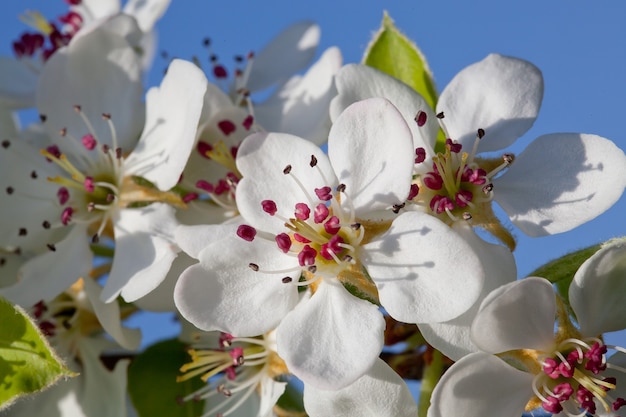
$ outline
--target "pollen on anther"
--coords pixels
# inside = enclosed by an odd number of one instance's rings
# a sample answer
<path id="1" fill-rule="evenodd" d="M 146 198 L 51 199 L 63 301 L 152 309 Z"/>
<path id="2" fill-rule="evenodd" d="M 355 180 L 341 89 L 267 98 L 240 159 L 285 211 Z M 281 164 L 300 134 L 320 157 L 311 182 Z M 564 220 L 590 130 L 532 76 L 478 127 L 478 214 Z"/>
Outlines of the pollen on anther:
<path id="1" fill-rule="evenodd" d="M 241 238 L 247 241 L 253 241 L 256 235 L 256 230 L 254 227 L 247 225 L 240 225 L 237 230 L 237 235 Z"/>
<path id="2" fill-rule="evenodd" d="M 423 127 L 427 120 L 427 116 L 426 112 L 419 110 L 414 119 L 418 126 L 419 127 Z"/>

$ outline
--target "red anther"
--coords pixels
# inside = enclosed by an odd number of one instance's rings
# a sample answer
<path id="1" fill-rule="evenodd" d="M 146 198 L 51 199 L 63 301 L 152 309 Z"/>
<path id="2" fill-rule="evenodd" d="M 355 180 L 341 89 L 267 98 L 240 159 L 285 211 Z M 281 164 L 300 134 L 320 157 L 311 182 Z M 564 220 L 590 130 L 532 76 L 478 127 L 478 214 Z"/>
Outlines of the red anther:
<path id="1" fill-rule="evenodd" d="M 237 230 L 237 235 L 241 238 L 247 241 L 253 241 L 256 235 L 256 229 L 251 226 L 247 225 L 240 225 Z"/>
<path id="2" fill-rule="evenodd" d="M 285 233 L 280 233 L 282 234 L 276 235 L 275 240 L 280 250 L 284 253 L 290 252 L 289 251 L 291 247 L 291 238 Z"/>

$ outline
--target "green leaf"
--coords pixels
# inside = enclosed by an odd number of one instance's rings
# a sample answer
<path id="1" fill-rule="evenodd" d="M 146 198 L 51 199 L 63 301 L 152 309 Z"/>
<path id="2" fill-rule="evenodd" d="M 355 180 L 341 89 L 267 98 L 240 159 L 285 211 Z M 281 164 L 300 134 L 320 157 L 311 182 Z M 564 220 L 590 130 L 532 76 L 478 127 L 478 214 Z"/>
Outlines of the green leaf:
<path id="1" fill-rule="evenodd" d="M 179 368 L 190 360 L 186 349 L 186 345 L 177 339 L 170 339 L 152 345 L 134 359 L 128 371 L 128 384 L 130 397 L 140 417 L 195 417 L 202 414 L 204 401 L 188 401 L 181 404 L 180 399 L 205 386 L 204 382 L 198 378 L 194 378 L 181 382 L 177 382 L 176 377 L 180 375 Z"/>
<path id="2" fill-rule="evenodd" d="M 5 409 L 21 396 L 38 392 L 50 386 L 60 378 L 76 376 L 57 356 L 30 317 L 20 308 L 12 305 L 0 297 L 0 315 L 2 322 L 0 329 L 0 410 Z"/>
<path id="3" fill-rule="evenodd" d="M 425 57 L 415 43 L 402 33 L 398 29 L 386 11 L 383 17 L 380 29 L 374 35 L 364 54 L 363 63 L 368 66 L 375 68 L 407 84 L 422 96 L 435 112 L 438 96 L 433 76 Z M 441 129 L 438 133 L 435 148 L 435 152 L 444 152 L 446 137 Z"/>
<path id="4" fill-rule="evenodd" d="M 572 312 L 570 307 L 568 291 L 571 283 L 577 270 L 587 259 L 593 255 L 606 244 L 613 241 L 609 241 L 572 252 L 545 264 L 534 271 L 530 275 L 544 278 L 555 284 L 557 291 L 564 301 L 569 311 Z"/>
<path id="5" fill-rule="evenodd" d="M 303 393 L 301 389 L 288 382 L 288 380 L 283 381 L 288 383 L 285 388 L 285 391 L 278 400 L 276 406 L 286 413 L 288 415 L 306 415 L 305 413 L 303 399 Z"/>
<path id="6" fill-rule="evenodd" d="M 380 29 L 373 37 L 365 53 L 363 61 L 364 64 L 377 69 L 407 84 L 424 97 L 431 107 L 435 108 L 438 96 L 432 73 L 429 68 L 425 57 L 416 45 L 396 28 L 393 21 L 385 11 Z"/>

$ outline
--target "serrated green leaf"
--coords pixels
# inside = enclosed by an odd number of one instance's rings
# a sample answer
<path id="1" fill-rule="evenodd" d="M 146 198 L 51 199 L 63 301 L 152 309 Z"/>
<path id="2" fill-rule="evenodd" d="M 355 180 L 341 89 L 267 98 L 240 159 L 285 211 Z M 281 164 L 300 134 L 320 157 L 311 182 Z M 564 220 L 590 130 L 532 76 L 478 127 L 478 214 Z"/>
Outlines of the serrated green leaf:
<path id="1" fill-rule="evenodd" d="M 38 392 L 50 386 L 62 377 L 70 377 L 76 375 L 59 359 L 37 327 L 22 309 L 14 306 L 0 297 L 0 315 L 2 322 L 0 329 L 0 411 L 6 408 L 21 396 Z"/>
<path id="2" fill-rule="evenodd" d="M 177 382 L 176 377 L 180 375 L 179 368 L 189 360 L 189 356 L 186 351 L 186 346 L 177 339 L 170 339 L 152 345 L 134 359 L 128 371 L 128 384 L 130 397 L 137 412 L 140 417 L 195 417 L 201 415 L 204 405 L 204 401 L 188 401 L 181 404 L 178 400 L 201 388 L 205 385 L 199 378 L 194 378 L 181 382 Z"/>
<path id="3" fill-rule="evenodd" d="M 431 107 L 435 108 L 438 96 L 433 77 L 423 54 L 414 43 L 397 29 L 389 15 L 385 11 L 380 29 L 374 36 L 365 52 L 363 63 L 377 69 L 402 81 L 422 95 Z"/>
<path id="4" fill-rule="evenodd" d="M 364 54 L 363 64 L 377 69 L 403 82 L 412 88 L 422 96 L 434 111 L 438 100 L 438 94 L 432 73 L 424 55 L 414 42 L 412 41 L 397 28 L 389 15 L 385 11 L 380 29 L 374 35 Z M 444 152 L 446 137 L 441 129 L 438 133 L 435 148 L 435 152 Z"/>

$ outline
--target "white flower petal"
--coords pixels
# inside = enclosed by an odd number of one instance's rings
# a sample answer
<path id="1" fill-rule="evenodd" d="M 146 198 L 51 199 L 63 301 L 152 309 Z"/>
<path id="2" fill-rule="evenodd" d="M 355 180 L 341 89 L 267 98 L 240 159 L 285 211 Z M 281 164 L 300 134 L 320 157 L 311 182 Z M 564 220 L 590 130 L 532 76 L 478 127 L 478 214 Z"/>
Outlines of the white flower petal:
<path id="1" fill-rule="evenodd" d="M 299 71 L 309 64 L 315 55 L 320 36 L 320 27 L 311 22 L 304 21 L 293 24 L 280 33 L 255 56 L 253 66 L 246 87 L 251 91 L 259 91 L 269 87 L 278 82 L 285 81 L 295 73 Z"/>
<path id="2" fill-rule="evenodd" d="M 427 417 L 449 417 L 453 416 L 474 417 L 494 416 L 503 417 L 519 417 L 524 411 L 525 406 L 532 396 L 532 375 L 518 370 L 507 364 L 497 357 L 483 353 L 474 353 L 463 358 L 446 371 L 436 386 L 431 399 L 431 405 Z"/>
<path id="3" fill-rule="evenodd" d="M 515 160 L 508 171 L 494 181 L 494 197 L 520 229 L 530 236 L 540 236 L 565 232 L 594 218 L 612 206 L 621 196 L 626 185 L 626 156 L 612 141 L 590 134 L 557 133 L 541 136 L 531 143 Z"/>
<path id="4" fill-rule="evenodd" d="M 477 313 L 483 299 L 493 290 L 500 286 L 516 280 L 517 272 L 514 258 L 509 249 L 499 245 L 488 243 L 479 237 L 468 224 L 462 223 L 453 224 L 453 229 L 463 236 L 477 253 L 483 265 L 485 272 L 485 281 L 481 292 L 473 306 L 463 314 L 449 321 L 438 323 L 419 323 L 419 329 L 428 343 L 440 351 L 446 356 L 455 361 L 470 353 L 479 351 L 470 338 L 470 327 Z"/>
<path id="5" fill-rule="evenodd" d="M 529 277 L 503 286 L 493 292 L 484 300 L 476 317 L 471 327 L 471 337 L 477 347 L 485 352 L 496 353 L 518 349 L 535 349 L 547 351 L 551 348 L 554 342 L 554 322 L 556 311 L 555 293 L 551 284 L 543 278 Z"/>
<path id="6" fill-rule="evenodd" d="M 71 9 L 77 12 L 89 20 L 94 20 L 110 16 L 118 13 L 121 9 L 121 0 L 81 0 L 80 4 L 75 6 L 71 6 Z"/>
<path id="7" fill-rule="evenodd" d="M 44 156 L 39 152 L 39 148 L 20 138 L 15 140 L 3 140 L 0 149 L 0 186 L 3 191 L 2 204 L 2 216 L 0 216 L 0 245 L 6 247 L 18 247 L 22 249 L 45 249 L 46 243 L 55 243 L 67 232 L 67 228 L 57 227 L 61 225 L 61 214 L 63 209 L 58 202 L 57 192 L 61 186 L 48 182 L 48 177 L 54 178 L 62 172 L 56 164 L 47 162 Z"/>
<path id="8" fill-rule="evenodd" d="M 235 236 L 238 225 L 218 225 L 208 224 L 204 225 L 185 226 L 185 225 L 178 226 L 175 230 L 174 238 L 176 242 L 183 251 L 193 258 L 198 259 L 199 255 L 203 249 L 215 242 L 221 240 L 227 235 Z"/>
<path id="9" fill-rule="evenodd" d="M 330 101 L 336 94 L 334 83 L 334 76 L 341 66 L 342 60 L 341 52 L 334 46 L 325 51 L 317 62 L 302 76 L 294 76 L 269 99 L 262 103 L 255 105 L 254 109 L 256 120 L 265 130 L 270 131 L 289 133 L 308 139 L 317 144 L 326 142 L 330 125 L 328 110 Z"/>
<path id="10" fill-rule="evenodd" d="M 84 337 L 80 342 L 79 346 L 84 377 L 83 385 L 79 395 L 80 403 L 84 409 L 86 417 L 122 417 L 126 415 L 127 388 L 127 370 L 130 360 L 121 360 L 117 362 L 114 370 L 110 371 L 104 367 L 100 359 L 101 352 L 94 341 Z"/>
<path id="11" fill-rule="evenodd" d="M 415 417 L 417 413 L 417 406 L 404 380 L 383 361 L 378 358 L 373 366 L 367 373 L 350 385 L 340 390 L 325 390 L 317 389 L 310 385 L 305 384 L 304 391 L 304 399 L 305 409 L 310 417 L 382 417 L 387 416 L 392 417 Z"/>
<path id="12" fill-rule="evenodd" d="M 378 288 L 381 304 L 394 319 L 408 323 L 425 323 L 451 320 L 468 310 L 475 302 L 482 288 L 484 279 L 484 270 L 479 258 L 469 244 L 447 225 L 432 216 L 417 212 L 405 212 L 395 219 L 388 231 L 363 247 L 362 262 Z"/>
<path id="13" fill-rule="evenodd" d="M 169 190 L 177 183 L 193 148 L 207 81 L 203 72 L 190 62 L 175 59 L 170 65 L 160 87 L 151 89 L 146 96 L 147 105 L 146 124 L 142 135 L 137 146 L 125 162 L 129 166 L 128 173 L 140 175 L 152 182 L 161 190 Z"/>
<path id="14" fill-rule="evenodd" d="M 481 127 L 487 133 L 481 140 L 479 150 L 483 152 L 495 151 L 509 146 L 532 126 L 539 112 L 543 95 L 543 80 L 540 70 L 529 62 L 519 59 L 495 54 L 491 54 L 481 61 L 465 68 L 454 77 L 441 94 L 437 106 L 437 111 L 445 114 L 444 124 L 451 138 L 471 149 L 475 139 L 477 130 Z"/>
<path id="15" fill-rule="evenodd" d="M 20 108 L 33 107 L 35 104 L 35 94 L 37 83 L 39 73 L 28 64 L 28 58 L 18 59 L 7 57 L 0 57 L 0 73 L 3 75 L 0 78 L 0 105 L 12 108 Z M 36 65 L 34 61 L 32 65 Z"/>
<path id="16" fill-rule="evenodd" d="M 624 297 L 626 293 L 626 243 L 620 241 L 606 246 L 601 249 L 583 263 L 576 273 L 569 289 L 569 299 L 580 326 L 581 333 L 586 336 L 597 336 L 603 333 L 626 329 L 626 303 Z"/>
<path id="17" fill-rule="evenodd" d="M 273 415 L 272 411 L 278 400 L 285 391 L 287 384 L 286 382 L 282 382 L 276 381 L 272 378 L 264 374 L 260 382 L 260 403 L 258 407 L 258 411 L 256 415 L 260 417 L 267 417 Z"/>
<path id="18" fill-rule="evenodd" d="M 27 308 L 42 300 L 47 301 L 52 299 L 70 287 L 78 278 L 87 276 L 92 267 L 93 255 L 89 247 L 89 240 L 87 236 L 86 226 L 76 225 L 65 238 L 54 246 L 55 250 L 51 250 L 37 256 L 24 263 L 19 271 L 19 281 L 14 285 L 3 290 L 3 296 L 15 303 Z"/>
<path id="19" fill-rule="evenodd" d="M 16 114 L 11 110 L 7 108 L 0 107 L 0 135 L 5 138 L 13 137 L 17 137 L 19 133 L 19 121 Z"/>
<path id="20" fill-rule="evenodd" d="M 291 372 L 303 381 L 319 389 L 338 390 L 352 383 L 367 372 L 377 359 L 383 344 L 384 320 L 376 305 L 353 296 L 337 281 L 324 279 L 309 300 L 300 304 L 281 322 L 276 331 L 277 351 Z"/>
<path id="21" fill-rule="evenodd" d="M 155 203 L 145 207 L 119 210 L 114 216 L 115 252 L 112 268 L 101 296 L 104 302 L 112 302 L 120 293 L 127 302 L 135 301 L 156 288 L 164 279 L 179 250 L 174 243 L 173 234 L 177 224 L 174 218 L 174 208 L 162 203 Z"/>
<path id="22" fill-rule="evenodd" d="M 434 147 L 439 126 L 434 113 L 424 98 L 404 83 L 373 68 L 357 64 L 347 64 L 336 74 L 336 84 L 339 95 L 331 102 L 330 111 L 331 119 L 333 123 L 345 109 L 353 103 L 367 98 L 378 97 L 386 98 L 400 111 L 412 132 L 414 140 L 414 147 L 424 147 L 430 152 Z M 414 119 L 419 111 L 425 112 L 427 116 L 426 123 L 422 128 L 418 127 Z"/>
<path id="23" fill-rule="evenodd" d="M 142 31 L 147 32 L 151 30 L 158 19 L 163 15 L 170 4 L 171 0 L 129 0 L 125 5 L 123 9 L 124 13 L 132 15 L 137 20 L 138 24 Z"/>
<path id="24" fill-rule="evenodd" d="M 83 278 L 84 290 L 100 323 L 106 332 L 121 346 L 126 349 L 133 350 L 138 349 L 141 341 L 141 331 L 138 329 L 129 329 L 122 326 L 121 321 L 120 309 L 119 304 L 114 302 L 110 303 L 104 303 L 100 300 L 100 296 L 102 289 L 95 281 L 88 277 Z"/>
<path id="25" fill-rule="evenodd" d="M 414 163 L 414 151 L 411 133 L 402 116 L 390 102 L 381 98 L 370 98 L 351 105 L 336 119 L 329 134 L 328 155 L 339 182 L 346 185 L 346 194 L 354 207 L 357 218 L 365 219 L 369 213 L 390 208 L 395 204 L 402 204 L 409 194 Z"/>
<path id="26" fill-rule="evenodd" d="M 288 218 L 293 217 L 296 202 L 302 202 L 315 206 L 314 202 L 318 201 L 314 193 L 314 189 L 329 185 L 333 190 L 337 183 L 329 162 L 328 158 L 319 147 L 299 137 L 278 133 L 257 133 L 246 138 L 238 150 L 237 159 L 237 167 L 244 178 L 237 184 L 237 205 L 242 217 L 258 229 L 279 233 L 285 231 L 284 221 L 263 211 L 261 203 L 264 200 L 272 200 L 277 204 L 278 214 Z M 317 166 L 313 168 L 309 165 L 313 154 L 317 160 Z M 282 172 L 290 164 L 292 173 L 286 175 Z"/>
<path id="27" fill-rule="evenodd" d="M 52 138 L 58 138 L 58 132 L 65 127 L 69 135 L 79 138 L 88 133 L 88 128 L 73 108 L 79 104 L 83 112 L 93 126 L 98 141 L 112 146 L 111 132 L 108 124 L 102 117 L 102 113 L 109 113 L 117 134 L 117 143 L 125 151 L 132 149 L 143 124 L 144 107 L 142 97 L 141 65 L 137 55 L 133 48 L 124 37 L 100 27 L 72 40 L 68 46 L 60 49 L 47 61 L 39 78 L 36 101 L 39 113 L 48 117 L 44 125 Z M 132 20 L 131 16 L 119 15 L 115 19 Z"/>
<path id="28" fill-rule="evenodd" d="M 299 279 L 300 271 L 282 274 L 269 274 L 251 271 L 248 263 L 257 263 L 263 270 L 276 271 L 292 268 L 297 265 L 290 256 L 277 256 L 276 246 L 262 241 L 246 242 L 237 237 L 226 236 L 224 240 L 207 247 L 200 255 L 200 264 L 193 265 L 182 273 L 175 287 L 174 298 L 177 307 L 184 318 L 203 330 L 219 330 L 238 336 L 256 336 L 275 329 L 282 319 L 298 302 L 298 294 L 295 286 L 282 283 L 282 277 L 291 276 L 295 280 Z"/>

